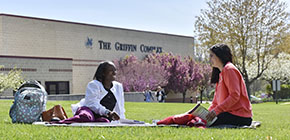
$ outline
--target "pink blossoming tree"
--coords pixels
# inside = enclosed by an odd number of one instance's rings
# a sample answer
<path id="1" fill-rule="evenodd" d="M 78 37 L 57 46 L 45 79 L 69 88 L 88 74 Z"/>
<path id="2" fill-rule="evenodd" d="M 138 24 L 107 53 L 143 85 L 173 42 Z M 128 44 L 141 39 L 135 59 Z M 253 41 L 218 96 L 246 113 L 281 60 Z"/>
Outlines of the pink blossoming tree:
<path id="1" fill-rule="evenodd" d="M 117 74 L 117 80 L 119 81 L 123 84 L 124 90 L 125 91 L 127 92 L 132 91 L 144 91 L 148 85 L 150 89 L 154 89 L 158 86 L 163 86 L 167 85 L 169 76 L 169 74 L 166 70 L 165 72 L 162 66 L 155 64 L 149 63 L 145 61 L 139 60 L 136 56 L 130 55 L 128 56 L 127 56 L 123 59 L 114 61 L 115 64 L 117 68 L 118 73 Z"/>
<path id="2" fill-rule="evenodd" d="M 182 93 L 183 95 L 183 102 L 185 102 L 186 92 L 189 89 L 195 91 L 200 84 L 201 80 L 203 77 L 201 64 L 197 63 L 193 58 L 188 56 L 188 57 L 183 58 L 180 56 L 176 55 L 176 56 L 171 53 L 163 53 L 161 54 L 150 54 L 145 60 L 151 63 L 158 64 L 164 67 L 166 71 L 170 72 L 170 76 L 168 80 L 168 84 L 165 87 L 166 90 L 170 90 L 176 93 Z"/>
<path id="3" fill-rule="evenodd" d="M 150 89 L 154 89 L 158 86 L 161 86 L 165 88 L 165 90 L 183 94 L 183 102 L 185 102 L 186 90 L 190 89 L 194 91 L 203 84 L 208 84 L 209 79 L 207 75 L 211 72 L 204 67 L 207 65 L 200 63 L 196 62 L 193 58 L 188 56 L 183 58 L 178 55 L 174 55 L 171 53 L 165 53 L 157 54 L 153 53 L 148 55 L 144 60 L 140 60 L 135 56 L 131 55 L 119 60 L 116 60 L 115 62 L 118 72 L 117 76 L 117 80 L 123 83 L 124 91 L 144 91 L 148 85 Z"/>

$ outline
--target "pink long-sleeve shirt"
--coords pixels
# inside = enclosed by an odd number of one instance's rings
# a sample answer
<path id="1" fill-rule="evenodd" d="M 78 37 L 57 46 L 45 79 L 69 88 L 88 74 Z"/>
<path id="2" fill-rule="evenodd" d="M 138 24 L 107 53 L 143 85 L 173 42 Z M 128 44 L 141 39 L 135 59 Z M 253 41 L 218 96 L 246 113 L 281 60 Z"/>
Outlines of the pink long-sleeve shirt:
<path id="1" fill-rule="evenodd" d="M 248 97 L 245 83 L 241 74 L 239 71 L 232 63 L 228 62 L 224 67 L 221 72 L 219 76 L 219 81 L 216 85 L 215 93 L 213 101 L 210 107 L 209 108 L 210 111 L 213 110 L 215 111 L 217 115 L 223 112 L 228 112 L 234 115 L 242 117 L 252 117 L 252 109 L 251 104 Z"/>

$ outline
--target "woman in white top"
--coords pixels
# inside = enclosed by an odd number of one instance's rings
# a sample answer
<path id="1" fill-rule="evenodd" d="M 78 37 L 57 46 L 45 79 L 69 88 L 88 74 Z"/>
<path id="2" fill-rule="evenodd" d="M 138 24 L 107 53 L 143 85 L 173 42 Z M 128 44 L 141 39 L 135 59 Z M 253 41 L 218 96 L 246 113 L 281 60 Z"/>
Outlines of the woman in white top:
<path id="1" fill-rule="evenodd" d="M 106 61 L 101 63 L 98 67 L 93 79 L 93 81 L 89 82 L 87 86 L 85 98 L 80 101 L 79 103 L 71 105 L 74 117 L 63 120 L 58 123 L 85 122 L 109 122 L 113 120 L 119 120 L 120 118 L 125 119 L 124 96 L 123 88 L 121 83 L 114 81 L 116 77 L 116 70 L 115 65 L 111 62 Z"/>

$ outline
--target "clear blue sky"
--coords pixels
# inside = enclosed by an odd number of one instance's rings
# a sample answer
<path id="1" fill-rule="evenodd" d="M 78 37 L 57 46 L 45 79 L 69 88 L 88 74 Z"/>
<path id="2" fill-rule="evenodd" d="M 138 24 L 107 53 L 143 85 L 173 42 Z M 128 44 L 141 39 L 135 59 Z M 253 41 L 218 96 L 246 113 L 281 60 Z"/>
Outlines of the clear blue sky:
<path id="1" fill-rule="evenodd" d="M 206 0 L 1 0 L 0 7 L 0 13 L 13 14 L 18 15 L 52 19 L 68 21 L 85 23 L 108 26 L 149 31 L 173 34 L 189 36 L 194 36 L 193 30 L 194 28 L 195 16 L 200 15 L 200 10 L 207 8 Z M 289 5 L 287 11 L 290 11 Z M 282 0 L 287 2 L 288 0 Z"/>

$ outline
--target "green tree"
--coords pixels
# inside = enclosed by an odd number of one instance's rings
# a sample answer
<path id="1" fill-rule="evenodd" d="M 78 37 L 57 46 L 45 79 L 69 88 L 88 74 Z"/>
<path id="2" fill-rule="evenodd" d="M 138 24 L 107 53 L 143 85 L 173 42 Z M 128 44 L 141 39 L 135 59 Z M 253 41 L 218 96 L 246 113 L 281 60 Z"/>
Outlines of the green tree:
<path id="1" fill-rule="evenodd" d="M 261 76 L 268 67 L 272 60 L 276 57 L 278 53 L 276 50 L 278 45 L 282 44 L 286 34 L 289 30 L 289 24 L 287 24 L 287 19 L 290 15 L 285 10 L 287 6 L 285 2 L 281 2 L 278 0 L 212 0 L 207 3 L 209 8 L 201 10 L 201 15 L 196 17 L 197 19 L 195 23 L 195 32 L 200 45 L 205 47 L 209 47 L 217 43 L 226 43 L 231 48 L 234 58 L 234 62 L 243 76 L 247 87 L 248 93 L 250 96 L 250 85 Z M 254 74 L 249 75 L 249 65 L 255 65 L 254 70 Z"/>
<path id="2" fill-rule="evenodd" d="M 10 88 L 14 90 L 18 88 L 23 81 L 23 78 L 21 77 L 22 71 L 19 69 L 15 68 L 11 70 L 6 74 L 4 73 L 0 73 L 0 94 L 4 92 L 3 91 Z M 5 67 L 1 66 L 0 65 L 0 69 L 2 69 Z"/>

